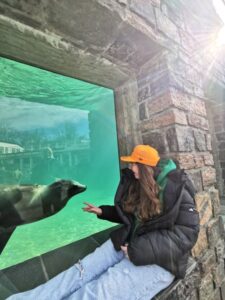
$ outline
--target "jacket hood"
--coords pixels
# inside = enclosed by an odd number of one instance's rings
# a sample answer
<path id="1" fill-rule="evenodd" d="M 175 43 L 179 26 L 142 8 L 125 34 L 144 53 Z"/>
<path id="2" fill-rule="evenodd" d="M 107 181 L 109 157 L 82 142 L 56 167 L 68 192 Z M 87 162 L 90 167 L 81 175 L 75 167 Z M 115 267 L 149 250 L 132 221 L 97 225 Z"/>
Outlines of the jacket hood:
<path id="1" fill-rule="evenodd" d="M 161 159 L 157 165 L 157 167 L 160 171 L 156 179 L 156 181 L 159 186 L 160 191 L 159 192 L 159 197 L 162 204 L 163 198 L 163 192 L 167 183 L 167 176 L 169 173 L 177 168 L 175 163 L 170 159 L 163 159 L 162 161 Z"/>

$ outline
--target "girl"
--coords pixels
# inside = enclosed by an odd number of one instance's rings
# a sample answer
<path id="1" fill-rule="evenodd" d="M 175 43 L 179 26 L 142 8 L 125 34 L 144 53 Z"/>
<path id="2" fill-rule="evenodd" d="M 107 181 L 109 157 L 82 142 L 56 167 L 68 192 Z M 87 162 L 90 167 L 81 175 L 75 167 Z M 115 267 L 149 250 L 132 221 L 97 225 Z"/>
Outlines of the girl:
<path id="1" fill-rule="evenodd" d="M 32 290 L 9 297 L 10 300 L 23 299 L 58 300 L 62 299 L 85 300 L 115 300 L 152 299 L 157 293 L 171 284 L 175 278 L 184 278 L 189 252 L 197 240 L 199 228 L 199 217 L 195 207 L 193 186 L 185 173 L 177 169 L 175 163 L 171 160 L 161 161 L 156 149 L 146 145 L 137 145 L 130 156 L 121 157 L 122 161 L 130 163 L 130 168 L 122 171 L 121 179 L 116 193 L 114 206 L 105 205 L 98 207 L 86 202 L 83 211 L 96 214 L 98 218 L 124 224 L 110 233 L 110 238 L 93 252 L 67 270 L 61 273 L 46 283 Z"/>

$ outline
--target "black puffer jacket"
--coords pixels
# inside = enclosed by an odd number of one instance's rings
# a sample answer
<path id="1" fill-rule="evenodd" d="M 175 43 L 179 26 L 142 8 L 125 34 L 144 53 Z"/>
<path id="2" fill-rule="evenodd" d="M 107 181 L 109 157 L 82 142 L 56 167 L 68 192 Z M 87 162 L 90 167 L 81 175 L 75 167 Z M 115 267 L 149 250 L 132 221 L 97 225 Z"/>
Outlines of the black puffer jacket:
<path id="1" fill-rule="evenodd" d="M 189 254 L 191 249 L 194 245 L 197 239 L 199 230 L 199 215 L 195 208 L 194 193 L 194 189 L 192 184 L 185 173 L 181 170 L 174 170 L 169 173 L 167 183 L 163 195 L 163 213 L 140 225 L 136 230 L 134 238 L 129 242 L 128 253 L 130 259 L 136 266 L 152 264 L 156 264 L 168 270 L 178 278 L 184 278 Z M 116 250 L 121 250 L 120 246 L 124 244 L 129 238 L 134 222 L 134 216 L 130 214 L 125 213 L 122 208 L 122 204 L 126 198 L 129 185 L 134 183 L 135 179 L 132 171 L 128 169 L 123 169 L 121 179 L 115 197 L 115 206 L 106 205 L 100 206 L 103 212 L 99 218 L 122 224 L 124 225 L 112 232 L 110 236 Z"/>

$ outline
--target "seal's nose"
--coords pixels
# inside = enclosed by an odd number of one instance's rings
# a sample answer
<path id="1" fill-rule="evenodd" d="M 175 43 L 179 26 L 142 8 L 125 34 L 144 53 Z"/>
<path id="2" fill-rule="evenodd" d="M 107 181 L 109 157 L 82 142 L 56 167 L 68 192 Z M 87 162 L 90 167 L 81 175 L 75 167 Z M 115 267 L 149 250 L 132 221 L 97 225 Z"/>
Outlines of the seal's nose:
<path id="1" fill-rule="evenodd" d="M 87 186 L 85 185 L 81 185 L 77 187 L 81 190 L 79 191 L 85 191 L 87 188 Z"/>

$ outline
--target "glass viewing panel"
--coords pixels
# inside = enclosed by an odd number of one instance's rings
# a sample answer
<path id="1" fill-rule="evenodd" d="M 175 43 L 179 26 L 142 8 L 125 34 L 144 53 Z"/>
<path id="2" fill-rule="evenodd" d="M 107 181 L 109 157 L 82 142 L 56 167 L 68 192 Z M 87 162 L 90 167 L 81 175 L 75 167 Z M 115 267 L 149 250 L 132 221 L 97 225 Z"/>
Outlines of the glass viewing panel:
<path id="1" fill-rule="evenodd" d="M 110 222 L 99 220 L 92 214 L 82 212 L 83 200 L 97 205 L 104 204 L 112 204 L 114 195 L 119 179 L 118 151 L 114 102 L 114 95 L 112 90 L 36 68 L 0 57 L 0 205 L 0 209 L 5 212 L 0 225 L 16 227 L 0 256 L 0 269 L 4 268 L 70 243 L 112 226 Z M 75 181 L 87 186 L 87 190 L 81 193 L 77 189 Z M 28 223 L 21 226 L 21 222 Z"/>

